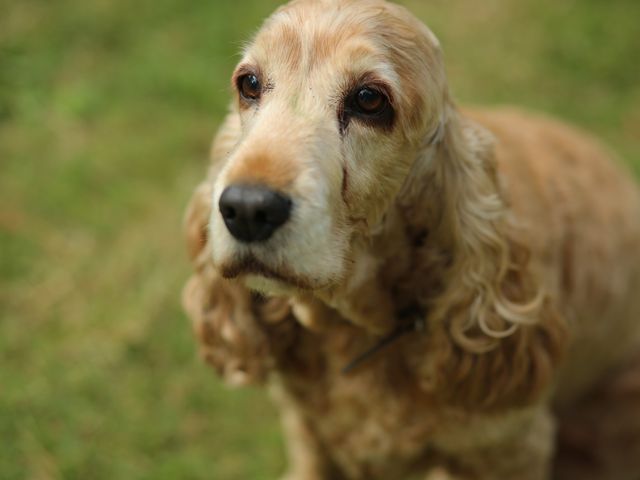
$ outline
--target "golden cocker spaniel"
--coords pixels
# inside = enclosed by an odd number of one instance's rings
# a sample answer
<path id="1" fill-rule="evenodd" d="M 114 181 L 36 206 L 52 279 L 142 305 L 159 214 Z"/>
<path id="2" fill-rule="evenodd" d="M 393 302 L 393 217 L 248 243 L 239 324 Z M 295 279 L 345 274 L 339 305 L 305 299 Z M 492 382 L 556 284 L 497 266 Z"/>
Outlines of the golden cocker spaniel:
<path id="1" fill-rule="evenodd" d="M 187 213 L 186 229 L 195 271 L 184 292 L 184 305 L 193 320 L 204 358 L 231 384 L 267 382 L 281 410 L 290 459 L 290 480 L 431 478 L 481 480 L 607 479 L 638 480 L 640 472 L 640 361 L 632 362 L 640 347 L 640 198 L 638 188 L 600 145 L 586 135 L 556 121 L 506 109 L 488 111 L 458 109 L 449 94 L 440 46 L 434 34 L 402 7 L 380 0 L 294 0 L 270 17 L 248 47 L 233 76 L 234 102 L 213 146 L 210 174 L 195 192 Z"/>

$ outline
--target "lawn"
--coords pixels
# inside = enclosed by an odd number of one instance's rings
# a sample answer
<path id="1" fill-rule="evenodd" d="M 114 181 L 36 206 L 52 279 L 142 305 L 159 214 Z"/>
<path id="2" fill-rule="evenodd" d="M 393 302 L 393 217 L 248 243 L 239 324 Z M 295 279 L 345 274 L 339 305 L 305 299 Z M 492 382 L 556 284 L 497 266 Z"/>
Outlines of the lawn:
<path id="1" fill-rule="evenodd" d="M 0 0 L 0 409 L 0 479 L 181 479 L 256 480 L 276 478 L 285 466 L 276 413 L 259 390 L 228 391 L 197 358 L 189 326 L 179 304 L 180 289 L 189 272 L 180 229 L 181 215 L 192 188 L 204 173 L 209 142 L 227 107 L 229 77 L 241 45 L 279 1 L 265 0 L 186 2 L 175 0 L 86 0 Z M 407 0 L 403 1 L 432 27 L 444 45 L 453 89 L 461 103 L 522 105 L 565 118 L 600 135 L 617 151 L 622 159 L 640 173 L 640 3 L 636 0 L 485 0 Z"/>

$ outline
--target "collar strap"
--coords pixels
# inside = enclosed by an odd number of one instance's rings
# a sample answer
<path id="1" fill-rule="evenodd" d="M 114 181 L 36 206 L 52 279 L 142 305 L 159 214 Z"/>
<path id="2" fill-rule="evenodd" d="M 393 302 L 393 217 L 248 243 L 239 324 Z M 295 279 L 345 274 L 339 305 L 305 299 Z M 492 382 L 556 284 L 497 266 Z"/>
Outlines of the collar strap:
<path id="1" fill-rule="evenodd" d="M 411 322 L 400 325 L 389 334 L 383 338 L 370 348 L 359 355 L 349 362 L 342 370 L 342 374 L 347 374 L 351 373 L 378 353 L 401 338 L 412 332 L 421 332 L 425 330 L 425 323 L 424 316 L 422 314 Z"/>

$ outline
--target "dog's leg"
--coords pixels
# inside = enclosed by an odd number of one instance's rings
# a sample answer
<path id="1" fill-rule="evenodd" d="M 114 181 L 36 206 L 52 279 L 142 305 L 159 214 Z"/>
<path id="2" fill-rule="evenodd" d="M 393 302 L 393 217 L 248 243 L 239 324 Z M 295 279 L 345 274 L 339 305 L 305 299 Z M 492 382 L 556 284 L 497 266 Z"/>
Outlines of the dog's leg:
<path id="1" fill-rule="evenodd" d="M 554 450 L 554 421 L 551 415 L 546 409 L 541 408 L 526 417 L 525 421 L 513 422 L 513 419 L 505 418 L 504 423 L 509 424 L 508 433 L 501 432 L 502 419 L 495 417 L 481 427 L 478 432 L 470 431 L 467 445 L 464 437 L 460 436 L 460 447 L 456 449 L 453 441 L 448 450 L 448 472 L 440 472 L 440 478 L 450 480 L 550 480 L 551 461 Z M 485 439 L 480 447 L 474 447 L 476 433 Z"/>
<path id="2" fill-rule="evenodd" d="M 283 476 L 281 480 L 344 480 L 344 478 L 330 459 L 313 430 L 306 420 L 296 404 L 289 397 L 284 389 L 279 385 L 273 385 L 270 391 L 272 397 L 279 406 L 289 465 L 287 473 Z"/>
<path id="3" fill-rule="evenodd" d="M 438 467 L 434 469 L 429 472 L 424 480 L 458 480 L 459 478 L 452 475 L 447 469 Z"/>
<path id="4" fill-rule="evenodd" d="M 558 451 L 554 467 L 554 480 L 640 480 L 640 354 L 623 368 L 613 373 L 577 404 L 562 409 L 559 414 Z"/>

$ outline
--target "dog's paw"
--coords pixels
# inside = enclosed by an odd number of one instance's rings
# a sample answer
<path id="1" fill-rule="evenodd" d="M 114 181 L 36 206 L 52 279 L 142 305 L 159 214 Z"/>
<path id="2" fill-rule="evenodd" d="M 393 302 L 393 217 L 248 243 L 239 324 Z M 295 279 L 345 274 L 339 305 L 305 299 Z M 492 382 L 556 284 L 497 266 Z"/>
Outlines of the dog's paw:
<path id="1" fill-rule="evenodd" d="M 427 474 L 425 480 L 459 480 L 458 477 L 454 477 L 443 468 L 435 468 Z"/>
<path id="2" fill-rule="evenodd" d="M 322 480 L 327 477 L 320 476 L 322 475 L 309 472 L 305 473 L 292 472 L 284 475 L 278 480 Z"/>

